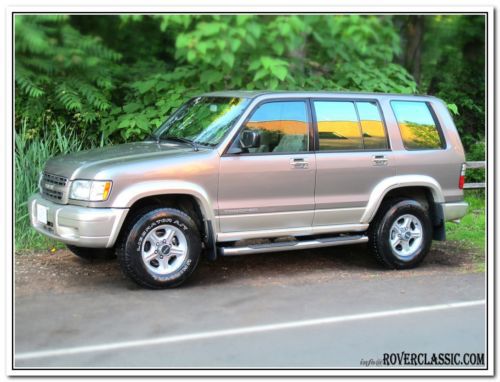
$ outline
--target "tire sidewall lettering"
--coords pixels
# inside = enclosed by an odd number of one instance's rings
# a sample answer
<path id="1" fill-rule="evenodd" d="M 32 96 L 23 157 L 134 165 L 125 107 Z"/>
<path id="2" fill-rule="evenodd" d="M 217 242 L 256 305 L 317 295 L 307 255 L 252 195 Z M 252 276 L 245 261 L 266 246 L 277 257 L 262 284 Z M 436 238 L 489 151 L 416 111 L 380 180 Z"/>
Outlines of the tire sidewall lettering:
<path id="1" fill-rule="evenodd" d="M 189 226 L 176 217 L 151 217 L 154 221 L 148 220 L 148 215 L 146 215 L 142 218 L 147 220 L 145 221 L 142 226 L 137 227 L 137 234 L 135 244 L 132 248 L 135 253 L 135 263 L 138 265 L 145 277 L 149 278 L 157 282 L 163 283 L 176 280 L 183 277 L 184 274 L 193 272 L 193 259 L 191 255 L 193 240 L 193 236 L 192 231 Z M 142 259 L 141 250 L 147 234 L 160 225 L 171 225 L 181 230 L 186 236 L 188 245 L 187 254 L 187 258 L 179 269 L 173 273 L 165 275 L 159 275 L 151 274 L 148 270 Z"/>

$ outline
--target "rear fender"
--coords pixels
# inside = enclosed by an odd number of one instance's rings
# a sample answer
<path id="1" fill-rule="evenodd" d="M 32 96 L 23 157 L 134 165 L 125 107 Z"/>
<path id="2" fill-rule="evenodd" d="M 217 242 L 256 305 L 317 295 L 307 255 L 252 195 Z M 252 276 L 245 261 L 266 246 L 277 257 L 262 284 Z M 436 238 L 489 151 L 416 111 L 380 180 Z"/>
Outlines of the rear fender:
<path id="1" fill-rule="evenodd" d="M 431 191 L 435 205 L 436 204 L 444 202 L 444 196 L 441 188 L 438 182 L 434 178 L 423 175 L 403 175 L 401 176 L 396 176 L 385 179 L 377 184 L 370 195 L 368 203 L 360 222 L 365 224 L 369 224 L 376 214 L 386 194 L 390 191 L 398 188 L 407 187 L 413 187 L 418 186 L 427 188 Z"/>

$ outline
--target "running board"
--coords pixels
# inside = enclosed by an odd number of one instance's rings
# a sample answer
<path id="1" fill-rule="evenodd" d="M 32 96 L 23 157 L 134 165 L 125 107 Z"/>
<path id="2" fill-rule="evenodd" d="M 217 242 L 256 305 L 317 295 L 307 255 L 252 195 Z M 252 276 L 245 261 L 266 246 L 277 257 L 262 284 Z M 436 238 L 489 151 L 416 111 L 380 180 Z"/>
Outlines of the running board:
<path id="1" fill-rule="evenodd" d="M 240 247 L 218 247 L 220 256 L 235 256 L 260 253 L 283 251 L 299 250 L 326 247 L 353 244 L 364 243 L 368 241 L 368 237 L 363 235 L 355 235 L 351 236 L 342 236 L 326 238 L 320 238 L 311 240 L 282 242 L 277 242 L 266 244 L 259 244 Z"/>

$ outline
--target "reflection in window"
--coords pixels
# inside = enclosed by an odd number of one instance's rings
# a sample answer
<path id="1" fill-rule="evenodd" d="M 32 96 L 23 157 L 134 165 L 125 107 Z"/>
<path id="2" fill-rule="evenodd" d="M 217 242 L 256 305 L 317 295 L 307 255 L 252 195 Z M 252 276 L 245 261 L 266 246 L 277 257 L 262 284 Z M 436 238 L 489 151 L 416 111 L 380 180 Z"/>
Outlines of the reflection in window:
<path id="1" fill-rule="evenodd" d="M 395 114 L 401 133 L 404 145 L 408 149 L 431 149 L 442 148 L 442 141 L 437 129 L 436 123 L 430 111 L 428 106 L 425 102 L 411 101 L 392 101 L 391 105 Z"/>
<path id="2" fill-rule="evenodd" d="M 225 135 L 242 114 L 249 103 L 249 99 L 224 97 L 197 97 L 192 99 L 179 108 L 153 135 L 162 139 L 166 139 L 170 137 L 182 138 L 191 140 L 201 144 L 214 146 L 220 142 Z"/>
<path id="3" fill-rule="evenodd" d="M 360 127 L 355 108 L 353 102 L 327 101 L 315 101 L 314 106 L 316 114 L 318 129 L 320 150 L 355 150 L 363 148 L 363 143 L 361 135 Z"/>
<path id="4" fill-rule="evenodd" d="M 358 111 L 363 134 L 364 149 L 371 150 L 388 149 L 388 145 L 383 124 L 377 104 L 374 102 L 356 102 L 356 106 Z"/>
<path id="5" fill-rule="evenodd" d="M 291 102 L 271 102 L 263 104 L 254 112 L 244 128 L 258 131 L 260 135 L 260 147 L 248 150 L 250 152 L 297 152 L 308 151 L 309 140 L 308 139 L 308 121 L 307 110 L 305 102 L 299 101 Z"/>

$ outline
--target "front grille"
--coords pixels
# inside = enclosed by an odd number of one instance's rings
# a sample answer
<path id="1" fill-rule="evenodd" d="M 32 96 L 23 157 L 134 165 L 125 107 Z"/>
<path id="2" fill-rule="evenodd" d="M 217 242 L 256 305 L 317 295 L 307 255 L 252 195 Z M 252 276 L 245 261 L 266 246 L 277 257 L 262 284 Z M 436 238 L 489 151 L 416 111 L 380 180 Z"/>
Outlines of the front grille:
<path id="1" fill-rule="evenodd" d="M 43 177 L 43 181 L 46 183 L 54 184 L 55 185 L 65 186 L 67 183 L 68 179 L 64 177 L 56 175 L 45 173 L 44 173 Z"/>
<path id="2" fill-rule="evenodd" d="M 53 191 L 45 189 L 42 189 L 42 194 L 52 199 L 61 200 L 62 200 L 64 194 L 62 193 L 64 192 L 57 191 Z"/>
<path id="3" fill-rule="evenodd" d="M 44 173 L 42 177 L 40 186 L 42 195 L 47 199 L 57 202 L 62 203 L 67 203 L 67 192 L 68 178 L 48 173 Z"/>

